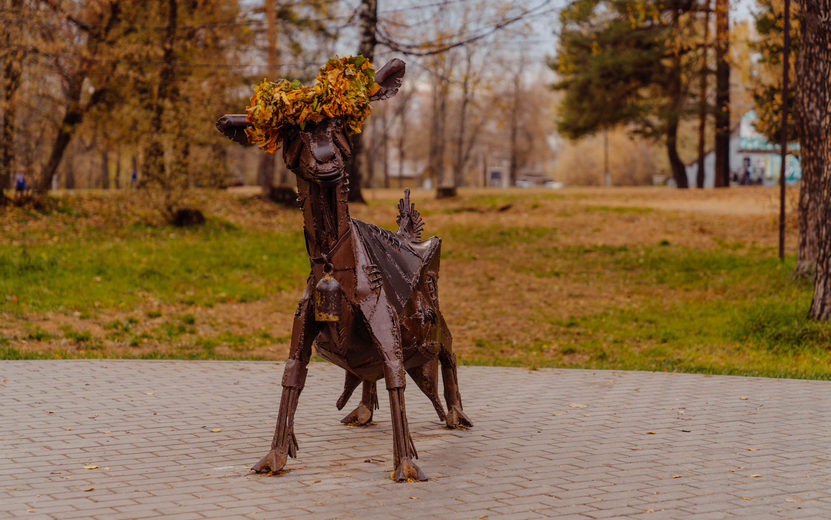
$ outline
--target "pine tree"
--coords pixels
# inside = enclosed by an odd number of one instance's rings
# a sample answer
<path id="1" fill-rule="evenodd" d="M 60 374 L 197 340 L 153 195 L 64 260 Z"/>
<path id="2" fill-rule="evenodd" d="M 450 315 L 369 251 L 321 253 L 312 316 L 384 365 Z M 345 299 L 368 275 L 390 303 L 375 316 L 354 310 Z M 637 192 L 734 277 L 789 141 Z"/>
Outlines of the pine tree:
<path id="1" fill-rule="evenodd" d="M 689 187 L 686 172 L 677 150 L 678 123 L 691 111 L 686 99 L 694 65 L 694 46 L 686 33 L 691 31 L 691 13 L 696 6 L 692 1 L 668 0 L 574 0 L 561 13 L 561 29 L 558 53 L 552 67 L 561 77 L 553 87 L 565 93 L 559 107 L 558 131 L 570 138 L 577 138 L 623 124 L 634 132 L 665 143 L 673 177 L 679 188 Z"/>

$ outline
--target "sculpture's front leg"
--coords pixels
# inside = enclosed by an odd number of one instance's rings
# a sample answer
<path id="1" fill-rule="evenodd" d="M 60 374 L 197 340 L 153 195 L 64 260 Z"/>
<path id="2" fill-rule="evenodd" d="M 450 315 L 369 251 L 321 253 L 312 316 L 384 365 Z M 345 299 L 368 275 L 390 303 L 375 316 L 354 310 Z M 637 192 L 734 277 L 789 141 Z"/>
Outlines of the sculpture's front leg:
<path id="1" fill-rule="evenodd" d="M 297 443 L 293 429 L 294 418 L 299 396 L 304 386 L 307 372 L 307 367 L 311 354 L 311 346 L 319 330 L 319 325 L 314 320 L 311 299 L 305 294 L 296 311 L 293 327 L 291 348 L 289 358 L 284 369 L 282 384 L 283 388 L 275 432 L 269 453 L 253 466 L 252 470 L 259 473 L 275 473 L 281 470 L 285 465 L 288 457 L 296 457 Z"/>
<path id="2" fill-rule="evenodd" d="M 368 323 L 376 347 L 384 362 L 384 377 L 389 394 L 393 433 L 394 471 L 392 477 L 395 481 L 427 480 L 426 476 L 413 461 L 418 456 L 410 434 L 406 415 L 404 394 L 406 383 L 406 374 L 403 362 L 399 323 L 395 312 L 387 302 L 383 294 L 375 304 L 361 305 L 365 316 L 369 316 Z"/>

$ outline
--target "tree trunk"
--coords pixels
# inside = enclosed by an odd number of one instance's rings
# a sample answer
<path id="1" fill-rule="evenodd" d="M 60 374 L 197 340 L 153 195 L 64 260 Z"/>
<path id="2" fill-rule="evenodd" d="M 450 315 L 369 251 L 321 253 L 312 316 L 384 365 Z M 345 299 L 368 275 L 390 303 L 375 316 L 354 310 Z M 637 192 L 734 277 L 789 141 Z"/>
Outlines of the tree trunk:
<path id="1" fill-rule="evenodd" d="M 519 116 L 521 77 L 523 67 L 520 66 L 514 77 L 514 83 L 513 100 L 510 121 L 510 135 L 509 139 L 510 147 L 509 180 L 509 186 L 512 187 L 516 185 L 518 173 L 518 166 L 519 160 L 518 153 L 518 138 Z"/>
<path id="2" fill-rule="evenodd" d="M 110 188 L 109 154 L 107 150 L 101 151 L 101 188 L 107 190 Z"/>
<path id="3" fill-rule="evenodd" d="M 162 65 L 154 103 L 152 107 L 153 113 L 151 120 L 150 141 L 144 153 L 143 175 L 142 184 L 148 182 L 156 185 L 163 193 L 163 201 L 161 211 L 167 220 L 171 221 L 175 212 L 174 203 L 172 193 L 176 189 L 171 174 L 165 163 L 164 148 L 161 141 L 163 130 L 163 118 L 165 107 L 165 101 L 176 98 L 175 75 L 175 61 L 174 46 L 178 22 L 177 17 L 177 0 L 168 0 L 168 18 L 163 43 Z"/>
<path id="4" fill-rule="evenodd" d="M 669 80 L 670 104 L 667 121 L 667 131 L 666 140 L 669 163 L 677 188 L 684 189 L 690 187 L 684 165 L 680 158 L 677 148 L 678 135 L 678 127 L 685 96 L 682 88 L 681 79 L 682 74 L 680 48 L 676 44 L 672 60 L 672 68 Z M 677 0 L 673 3 L 672 20 L 673 31 L 676 35 L 680 34 L 679 25 L 680 12 Z"/>
<path id="5" fill-rule="evenodd" d="M 437 76 L 434 77 L 433 92 L 431 136 L 430 143 L 429 168 L 436 181 L 436 188 L 444 187 L 447 183 L 445 181 L 445 163 L 444 165 L 445 151 L 446 107 L 449 87 L 447 79 Z"/>
<path id="6" fill-rule="evenodd" d="M 800 155 L 800 164 L 802 172 L 798 208 L 798 250 L 793 277 L 813 277 L 817 263 L 819 232 L 818 197 L 819 189 L 817 183 L 821 176 L 823 165 L 821 153 L 817 143 L 821 112 L 817 112 L 816 106 L 823 94 L 817 90 L 822 88 L 818 80 L 817 71 L 810 67 L 816 66 L 811 62 L 821 58 L 815 56 L 817 49 L 801 50 L 797 57 L 795 76 L 797 78 L 796 87 L 795 111 L 799 114 L 798 132 L 801 146 Z M 802 34 L 801 44 L 804 45 L 806 35 Z M 804 22 L 800 14 L 800 24 Z"/>
<path id="7" fill-rule="evenodd" d="M 398 187 L 402 189 L 404 178 L 404 168 L 406 153 L 405 147 L 406 143 L 407 120 L 406 111 L 406 103 L 399 113 L 399 133 L 397 142 L 398 162 Z M 409 94 L 406 99 L 409 100 Z"/>
<path id="8" fill-rule="evenodd" d="M 818 247 L 818 226 L 819 222 L 815 197 L 817 190 L 815 179 L 820 175 L 818 171 L 821 167 L 814 152 L 802 150 L 800 156 L 800 160 L 802 172 L 798 206 L 798 251 L 793 276 L 797 278 L 804 277 L 812 278 L 814 274 Z M 800 136 L 800 142 L 805 142 Z"/>
<path id="9" fill-rule="evenodd" d="M 378 123 L 377 118 L 370 118 L 369 131 L 369 146 L 365 153 L 367 176 L 364 180 L 368 185 L 369 187 L 374 189 L 376 185 L 375 155 L 377 154 L 378 144 L 377 137 Z"/>
<path id="10" fill-rule="evenodd" d="M 69 80 L 67 91 L 68 101 L 66 111 L 60 125 L 47 162 L 41 170 L 41 174 L 33 184 L 34 192 L 40 195 L 46 194 L 51 187 L 55 175 L 76 127 L 82 122 L 84 112 L 80 102 L 82 93 L 83 74 L 74 74 Z"/>
<path id="11" fill-rule="evenodd" d="M 678 118 L 674 118 L 674 120 L 668 124 L 666 141 L 668 157 L 673 177 L 678 188 L 685 189 L 689 187 L 688 180 L 685 167 L 678 153 L 677 144 Z"/>
<path id="12" fill-rule="evenodd" d="M 470 82 L 472 63 L 472 55 L 469 48 L 466 47 L 464 76 L 463 76 L 457 138 L 456 141 L 456 157 L 454 163 L 454 173 L 453 178 L 455 187 L 460 187 L 464 181 L 464 172 L 467 160 L 465 153 L 467 122 L 467 110 L 470 103 L 471 93 Z"/>
<path id="13" fill-rule="evenodd" d="M 729 0 L 716 0 L 716 100 L 715 129 L 715 187 L 728 187 L 730 180 L 730 98 L 729 81 L 730 69 L 728 61 L 729 39 Z"/>
<path id="14" fill-rule="evenodd" d="M 121 190 L 121 159 L 122 159 L 121 155 L 121 151 L 122 150 L 118 149 L 116 155 L 115 167 L 114 180 L 114 186 L 116 190 Z"/>
<path id="15" fill-rule="evenodd" d="M 364 56 L 370 61 L 374 61 L 374 52 L 377 41 L 376 37 L 377 15 L 377 0 L 361 0 L 358 10 L 360 42 L 358 54 Z M 361 134 L 354 134 L 351 139 L 353 156 L 347 167 L 347 174 L 349 178 L 349 190 L 348 201 L 353 202 L 365 202 L 361 190 L 361 173 L 362 143 Z"/>
<path id="16" fill-rule="evenodd" d="M 801 42 L 798 60 L 799 69 L 796 75 L 798 79 L 797 102 L 801 124 L 799 130 L 800 148 L 803 160 L 803 176 L 808 169 L 808 182 L 805 186 L 814 205 L 815 212 L 805 216 L 815 221 L 807 223 L 808 227 L 817 226 L 817 249 L 814 291 L 809 317 L 820 320 L 828 320 L 831 316 L 831 112 L 829 108 L 831 104 L 831 0 L 812 0 L 801 2 L 800 21 Z"/>
<path id="17" fill-rule="evenodd" d="M 75 189 L 75 173 L 71 158 L 70 159 L 65 166 L 65 171 L 64 188 L 68 190 Z"/>
<path id="18" fill-rule="evenodd" d="M 696 180 L 696 184 L 697 188 L 703 188 L 705 183 L 705 147 L 706 133 L 707 111 L 707 84 L 709 68 L 707 61 L 707 50 L 709 43 L 710 0 L 705 0 L 704 11 L 704 40 L 702 50 L 702 64 L 700 73 L 699 100 L 699 118 L 698 141 L 698 160 Z"/>
<path id="19" fill-rule="evenodd" d="M 5 47 L 3 69 L 3 124 L 0 133 L 0 191 L 11 187 L 11 180 L 14 174 L 15 162 L 15 154 L 16 106 L 14 102 L 14 96 L 20 85 L 23 58 L 22 51 L 11 51 L 12 35 L 7 33 L 4 37 Z M 19 0 L 11 2 L 9 13 L 15 15 L 22 4 Z M 1 194 L 0 199 L 5 198 Z"/>
<path id="20" fill-rule="evenodd" d="M 0 190 L 9 188 L 14 171 L 15 161 L 15 150 L 14 145 L 15 141 L 16 109 L 14 102 L 14 95 L 20 84 L 20 64 L 11 55 L 6 57 L 6 63 L 4 67 L 3 109 L 3 125 L 0 134 L 0 162 Z"/>
<path id="21" fill-rule="evenodd" d="M 279 76 L 278 65 L 279 54 L 277 46 L 277 13 L 275 0 L 265 0 L 266 31 L 267 35 L 267 55 L 268 73 L 271 77 L 272 81 L 276 81 Z M 261 187 L 264 195 L 269 195 L 274 184 L 276 158 L 274 154 L 263 154 L 258 171 L 258 183 Z"/>
<path id="22" fill-rule="evenodd" d="M 263 190 L 263 194 L 269 194 L 274 183 L 275 159 L 276 154 L 265 153 L 261 157 L 260 163 L 258 169 L 257 181 Z"/>
<path id="23" fill-rule="evenodd" d="M 389 120 L 388 111 L 384 110 L 382 117 L 381 140 L 382 166 L 384 181 L 384 188 L 390 188 L 389 169 Z"/>

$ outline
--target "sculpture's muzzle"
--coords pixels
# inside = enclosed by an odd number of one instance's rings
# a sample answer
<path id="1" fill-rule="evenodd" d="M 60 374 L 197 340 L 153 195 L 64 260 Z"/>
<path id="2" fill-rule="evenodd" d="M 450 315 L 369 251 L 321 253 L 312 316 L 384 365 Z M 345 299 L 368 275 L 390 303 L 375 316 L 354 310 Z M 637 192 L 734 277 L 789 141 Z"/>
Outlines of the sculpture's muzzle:
<path id="1" fill-rule="evenodd" d="M 309 181 L 324 185 L 329 185 L 337 183 L 344 177 L 346 165 L 351 157 L 351 143 L 345 132 L 343 123 L 339 118 L 326 119 L 311 129 L 304 131 L 293 129 L 285 136 L 284 155 L 286 166 L 296 174 Z"/>

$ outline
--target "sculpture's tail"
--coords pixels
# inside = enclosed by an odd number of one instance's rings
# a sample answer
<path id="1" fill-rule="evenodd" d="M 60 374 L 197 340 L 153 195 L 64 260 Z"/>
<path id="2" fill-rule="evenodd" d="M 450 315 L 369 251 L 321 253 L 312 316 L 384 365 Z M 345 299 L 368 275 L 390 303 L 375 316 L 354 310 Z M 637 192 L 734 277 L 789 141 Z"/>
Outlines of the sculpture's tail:
<path id="1" fill-rule="evenodd" d="M 405 188 L 404 198 L 400 200 L 398 205 L 399 213 L 395 221 L 399 224 L 398 234 L 410 241 L 421 241 L 421 233 L 423 229 L 423 221 L 419 213 L 409 199 L 410 190 Z"/>

